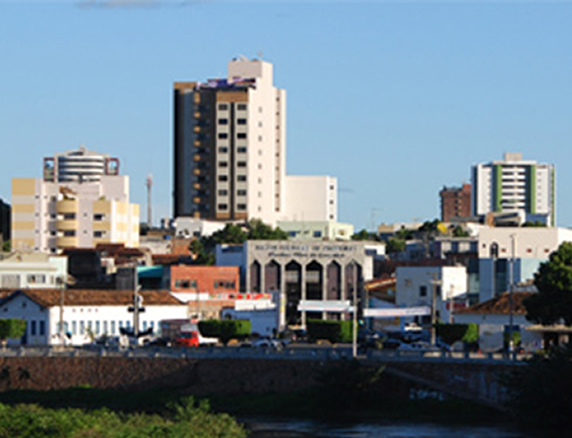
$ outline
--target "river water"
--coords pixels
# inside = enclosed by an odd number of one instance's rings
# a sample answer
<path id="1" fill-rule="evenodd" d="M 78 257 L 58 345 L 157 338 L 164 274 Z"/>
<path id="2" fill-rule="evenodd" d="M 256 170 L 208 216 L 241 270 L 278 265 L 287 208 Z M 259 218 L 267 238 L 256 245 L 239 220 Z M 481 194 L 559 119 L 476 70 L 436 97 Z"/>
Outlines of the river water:
<path id="1" fill-rule="evenodd" d="M 476 426 L 472 425 L 448 425 L 433 423 L 409 423 L 405 422 L 379 423 L 350 423 L 339 424 L 327 422 L 265 418 L 250 418 L 241 420 L 251 433 L 250 438 L 482 438 L 529 438 L 533 436 L 516 431 L 509 426 L 495 425 Z"/>

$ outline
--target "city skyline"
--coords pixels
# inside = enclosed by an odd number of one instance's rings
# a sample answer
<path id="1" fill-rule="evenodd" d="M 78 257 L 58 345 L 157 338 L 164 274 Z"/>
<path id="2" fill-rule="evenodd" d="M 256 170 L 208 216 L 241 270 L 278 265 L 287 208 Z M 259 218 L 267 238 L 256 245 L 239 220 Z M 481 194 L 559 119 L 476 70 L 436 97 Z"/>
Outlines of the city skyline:
<path id="1" fill-rule="evenodd" d="M 12 177 L 41 177 L 41 158 L 84 145 L 89 149 L 108 152 L 122 161 L 122 174 L 130 176 L 131 200 L 146 208 L 146 176 L 153 173 L 153 223 L 172 214 L 173 82 L 190 78 L 225 77 L 226 62 L 237 56 L 258 57 L 273 63 L 277 84 L 288 92 L 286 141 L 288 152 L 287 168 L 293 175 L 322 174 L 338 177 L 339 221 L 353 223 L 357 230 L 382 223 L 439 218 L 439 190 L 444 186 L 457 186 L 470 181 L 471 165 L 497 159 L 505 152 L 521 152 L 525 158 L 555 165 L 557 174 L 556 205 L 557 225 L 572 226 L 572 207 L 568 202 L 572 176 L 569 143 L 572 134 L 568 121 L 572 112 L 570 78 L 572 58 L 566 44 L 572 32 L 568 27 L 572 4 L 466 2 L 461 5 L 436 2 L 379 3 L 291 3 L 189 2 L 185 8 L 170 2 L 146 2 L 154 7 L 88 7 L 122 2 L 65 2 L 0 3 L 0 37 L 4 68 L 0 88 L 0 143 L 9 155 L 0 179 L 0 198 L 9 203 Z"/>

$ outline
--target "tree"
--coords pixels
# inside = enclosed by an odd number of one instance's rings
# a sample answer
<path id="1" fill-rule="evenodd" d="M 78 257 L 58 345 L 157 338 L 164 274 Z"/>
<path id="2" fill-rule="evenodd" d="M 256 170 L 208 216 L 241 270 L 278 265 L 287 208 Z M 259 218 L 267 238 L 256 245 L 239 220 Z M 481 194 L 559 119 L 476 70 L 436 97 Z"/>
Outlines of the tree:
<path id="1" fill-rule="evenodd" d="M 270 226 L 264 223 L 258 219 L 252 219 L 248 225 L 249 231 L 248 236 L 248 240 L 288 240 L 288 233 L 287 233 L 279 228 L 278 227 L 274 229 Z"/>
<path id="2" fill-rule="evenodd" d="M 7 240 L 2 243 L 2 250 L 5 252 L 10 252 L 11 250 L 11 241 L 9 240 Z"/>
<path id="3" fill-rule="evenodd" d="M 453 230 L 453 236 L 456 237 L 468 237 L 470 236 L 468 231 L 464 230 L 461 226 L 456 226 Z"/>
<path id="4" fill-rule="evenodd" d="M 390 238 L 389 238 L 386 244 L 386 253 L 390 254 L 392 253 L 396 253 L 405 251 L 406 245 L 406 241 L 397 237 L 392 237 Z"/>
<path id="5" fill-rule="evenodd" d="M 531 321 L 545 325 L 550 325 L 563 320 L 566 325 L 572 325 L 572 242 L 563 242 L 557 250 L 551 254 L 548 261 L 542 263 L 534 276 L 534 283 L 539 292 L 532 295 L 523 302 L 527 312 L 526 318 Z"/>
<path id="6" fill-rule="evenodd" d="M 371 240 L 376 240 L 376 239 L 373 233 L 371 233 L 364 229 L 362 229 L 362 230 L 352 236 L 352 240 L 360 241 Z"/>
<path id="7" fill-rule="evenodd" d="M 0 319 L 0 340 L 4 346 L 7 340 L 7 339 L 16 338 L 21 338 L 25 334 L 26 328 L 26 321 L 21 319 Z"/>

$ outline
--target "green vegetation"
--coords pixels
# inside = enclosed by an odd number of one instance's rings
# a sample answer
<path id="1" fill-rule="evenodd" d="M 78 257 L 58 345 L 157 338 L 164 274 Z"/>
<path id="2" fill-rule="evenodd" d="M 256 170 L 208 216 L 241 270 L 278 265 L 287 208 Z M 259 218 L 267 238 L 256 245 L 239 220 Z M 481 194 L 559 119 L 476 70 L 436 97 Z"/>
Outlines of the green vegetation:
<path id="1" fill-rule="evenodd" d="M 528 298 L 524 302 L 527 312 L 526 318 L 531 321 L 545 325 L 550 325 L 558 322 L 562 319 L 567 326 L 572 324 L 572 242 L 565 242 L 560 245 L 557 251 L 553 252 L 550 256 L 548 261 L 542 263 L 534 277 L 534 283 L 538 290 L 538 294 L 533 294 Z"/>
<path id="2" fill-rule="evenodd" d="M 455 237 L 461 238 L 464 237 L 468 237 L 470 236 L 469 232 L 464 229 L 460 226 L 456 226 L 455 228 L 454 226 L 452 233 L 454 238 Z"/>
<path id="3" fill-rule="evenodd" d="M 327 340 L 333 343 L 344 342 L 351 342 L 352 338 L 353 321 L 345 321 L 323 320 L 310 319 L 307 323 L 307 331 L 308 335 L 311 339 L 318 340 L 320 339 Z"/>
<path id="4" fill-rule="evenodd" d="M 386 253 L 390 254 L 393 253 L 397 253 L 405 251 L 406 247 L 406 241 L 397 237 L 392 237 L 387 240 L 386 247 Z"/>
<path id="5" fill-rule="evenodd" d="M 363 229 L 362 230 L 352 235 L 352 240 L 361 241 L 376 241 L 378 240 L 375 234 L 375 233 L 368 232 L 367 230 Z"/>
<path id="6" fill-rule="evenodd" d="M 11 241 L 9 240 L 2 242 L 2 251 L 6 252 L 10 252 L 11 250 Z"/>
<path id="7" fill-rule="evenodd" d="M 248 435 L 228 414 L 212 414 L 207 401 L 196 403 L 191 396 L 177 404 L 171 404 L 162 415 L 137 413 L 131 414 L 116 413 L 107 409 L 89 411 L 73 408 L 54 410 L 41 407 L 37 405 L 22 405 L 10 406 L 0 404 L 0 437 L 12 438 L 25 437 L 56 437 L 65 438 L 69 437 L 114 438 L 142 437 L 203 438 L 242 438 Z"/>
<path id="8" fill-rule="evenodd" d="M 473 323 L 465 324 L 456 323 L 454 324 L 437 324 L 437 335 L 444 343 L 451 345 L 456 342 L 461 341 L 467 344 L 471 344 L 477 342 L 479 338 L 479 330 L 478 325 Z"/>
<path id="9" fill-rule="evenodd" d="M 505 382 L 509 392 L 510 401 L 508 405 L 517 419 L 524 426 L 531 427 L 541 430 L 546 434 L 563 430 L 568 427 L 572 413 L 572 346 L 554 348 L 545 356 L 536 354 L 525 366 L 514 367 L 512 372 L 507 378 Z"/>
<path id="10" fill-rule="evenodd" d="M 288 234 L 279 228 L 273 228 L 257 219 L 252 219 L 244 226 L 233 224 L 226 224 L 222 230 L 217 231 L 210 236 L 204 236 L 197 240 L 191 241 L 190 250 L 195 255 L 195 264 L 208 265 L 213 265 L 215 261 L 214 253 L 216 245 L 221 244 L 241 244 L 248 240 L 288 240 Z"/>
<path id="11" fill-rule="evenodd" d="M 26 321 L 19 319 L 0 319 L 0 342 L 4 345 L 7 339 L 16 338 L 21 338 L 25 334 L 26 328 Z"/>
<path id="12" fill-rule="evenodd" d="M 207 320 L 199 322 L 199 329 L 202 335 L 206 337 L 212 337 L 217 338 L 225 345 L 232 339 L 239 339 L 247 337 L 251 334 L 251 320 Z"/>

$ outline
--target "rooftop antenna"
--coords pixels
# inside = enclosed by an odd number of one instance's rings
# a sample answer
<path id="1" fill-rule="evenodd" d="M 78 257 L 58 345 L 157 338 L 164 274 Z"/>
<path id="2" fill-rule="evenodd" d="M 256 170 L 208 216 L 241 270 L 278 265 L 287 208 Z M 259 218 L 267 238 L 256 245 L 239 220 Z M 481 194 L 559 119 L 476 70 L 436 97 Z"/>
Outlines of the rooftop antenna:
<path id="1" fill-rule="evenodd" d="M 146 179 L 147 195 L 147 224 L 150 229 L 152 225 L 152 215 L 151 194 L 153 182 L 152 175 L 153 174 L 149 173 Z"/>

